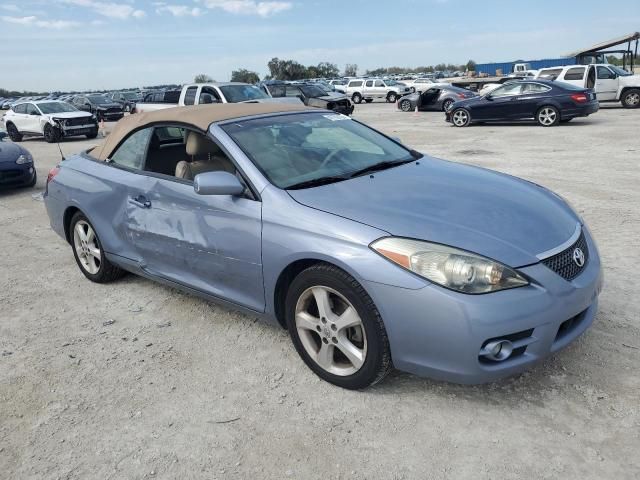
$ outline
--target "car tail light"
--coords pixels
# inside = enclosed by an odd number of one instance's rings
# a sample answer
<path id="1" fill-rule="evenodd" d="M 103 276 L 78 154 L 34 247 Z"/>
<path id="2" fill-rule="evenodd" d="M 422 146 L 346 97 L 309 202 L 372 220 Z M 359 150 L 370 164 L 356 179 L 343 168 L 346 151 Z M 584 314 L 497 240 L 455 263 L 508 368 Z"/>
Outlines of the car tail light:
<path id="1" fill-rule="evenodd" d="M 466 98 L 466 94 L 462 93 L 459 93 L 457 94 L 458 98 L 464 99 Z"/>
<path id="2" fill-rule="evenodd" d="M 573 94 L 571 95 L 571 99 L 578 103 L 586 103 L 588 99 L 587 95 L 583 93 L 579 93 L 577 94 Z"/>
<path id="3" fill-rule="evenodd" d="M 49 171 L 46 182 L 47 186 L 51 180 L 59 173 L 60 169 L 57 165 L 56 167 L 55 167 Z"/>

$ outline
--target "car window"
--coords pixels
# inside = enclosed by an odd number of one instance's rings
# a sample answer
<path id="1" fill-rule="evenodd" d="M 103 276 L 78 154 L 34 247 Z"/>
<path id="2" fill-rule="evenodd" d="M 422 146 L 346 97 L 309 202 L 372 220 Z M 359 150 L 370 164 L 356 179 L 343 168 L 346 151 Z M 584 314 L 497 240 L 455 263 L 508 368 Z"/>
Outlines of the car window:
<path id="1" fill-rule="evenodd" d="M 348 86 L 351 87 L 360 87 L 364 84 L 363 83 L 362 81 L 351 81 Z"/>
<path id="2" fill-rule="evenodd" d="M 539 76 L 542 78 L 554 78 L 558 76 L 562 71 L 562 68 L 556 68 L 558 69 L 553 69 L 541 70 L 541 72 Z"/>
<path id="3" fill-rule="evenodd" d="M 366 80 L 365 86 L 367 87 L 371 87 L 373 86 L 373 82 L 372 80 L 368 80 L 367 82 Z"/>
<path id="4" fill-rule="evenodd" d="M 525 94 L 534 94 L 547 92 L 551 90 L 551 88 L 547 86 L 541 84 L 535 83 L 525 83 L 522 87 L 522 93 Z"/>
<path id="5" fill-rule="evenodd" d="M 491 97 L 495 98 L 500 97 L 512 96 L 520 94 L 521 89 L 522 85 L 519 83 L 510 83 L 498 88 L 491 92 Z"/>
<path id="6" fill-rule="evenodd" d="M 269 91 L 272 96 L 275 97 L 284 97 L 285 95 L 285 86 L 283 85 L 274 85 L 269 87 Z"/>
<path id="7" fill-rule="evenodd" d="M 214 88 L 206 86 L 204 86 L 201 90 L 199 99 L 199 103 L 205 103 L 203 98 L 207 95 L 211 95 L 213 97 L 214 101 L 216 101 L 220 102 L 220 97 L 218 93 Z"/>
<path id="8" fill-rule="evenodd" d="M 564 80 L 582 80 L 584 76 L 585 72 L 585 67 L 576 67 L 574 68 L 568 69 L 566 73 L 565 72 Z"/>
<path id="9" fill-rule="evenodd" d="M 602 66 L 598 66 L 597 69 L 597 78 L 600 79 L 611 79 L 615 78 L 615 76 L 613 72 L 606 67 Z"/>
<path id="10" fill-rule="evenodd" d="M 301 90 L 297 87 L 289 85 L 286 88 L 286 96 L 289 97 L 297 97 L 302 95 L 302 94 Z"/>
<path id="11" fill-rule="evenodd" d="M 13 107 L 13 110 L 15 113 L 24 114 L 26 113 L 26 110 L 27 104 L 18 104 Z"/>
<path id="12" fill-rule="evenodd" d="M 377 87 L 383 87 L 385 86 L 383 82 L 380 80 L 376 80 L 374 86 Z"/>
<path id="13" fill-rule="evenodd" d="M 142 169 L 148 143 L 153 130 L 151 127 L 138 131 L 129 136 L 110 157 L 111 162 L 123 166 L 134 169 Z"/>
<path id="14" fill-rule="evenodd" d="M 197 87 L 194 86 L 192 87 L 187 88 L 184 99 L 184 104 L 187 105 L 194 105 L 196 96 Z"/>
<path id="15" fill-rule="evenodd" d="M 37 109 L 35 105 L 31 104 L 27 104 L 26 111 L 26 113 L 30 115 L 33 114 L 40 114 L 39 110 Z"/>

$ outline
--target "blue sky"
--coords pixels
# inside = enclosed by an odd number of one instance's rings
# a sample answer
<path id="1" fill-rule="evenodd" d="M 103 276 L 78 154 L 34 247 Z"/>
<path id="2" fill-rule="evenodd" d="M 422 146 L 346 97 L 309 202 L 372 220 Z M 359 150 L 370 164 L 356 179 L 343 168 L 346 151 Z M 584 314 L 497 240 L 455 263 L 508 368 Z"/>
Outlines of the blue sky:
<path id="1" fill-rule="evenodd" d="M 271 57 L 291 58 L 307 65 L 329 60 L 343 68 L 345 63 L 357 63 L 361 69 L 395 65 L 406 66 L 436 64 L 441 62 L 464 63 L 470 58 L 480 62 L 553 57 L 640 29 L 638 0 L 599 1 L 545 0 L 522 2 L 515 0 L 204 0 L 0 0 L 0 58 L 3 64 L 0 87 L 23 90 L 58 90 L 111 88 L 189 82 L 197 73 L 205 73 L 220 81 L 228 80 L 232 70 L 239 67 L 255 70 L 262 76 L 267 73 L 266 63 Z"/>

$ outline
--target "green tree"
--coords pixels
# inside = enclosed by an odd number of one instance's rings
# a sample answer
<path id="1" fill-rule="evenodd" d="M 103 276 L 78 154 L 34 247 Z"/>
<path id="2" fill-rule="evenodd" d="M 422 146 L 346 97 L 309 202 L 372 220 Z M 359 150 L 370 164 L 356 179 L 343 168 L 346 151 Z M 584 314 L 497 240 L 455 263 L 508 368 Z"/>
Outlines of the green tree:
<path id="1" fill-rule="evenodd" d="M 256 72 L 241 68 L 237 70 L 232 71 L 231 78 L 231 82 L 240 82 L 254 84 L 259 82 L 260 80 L 259 76 Z"/>
<path id="2" fill-rule="evenodd" d="M 476 69 L 477 64 L 476 63 L 474 60 L 469 60 L 466 65 L 466 70 L 471 71 L 475 71 Z"/>
<path id="3" fill-rule="evenodd" d="M 344 72 L 344 76 L 357 76 L 358 66 L 357 64 L 346 64 L 345 67 Z"/>
<path id="4" fill-rule="evenodd" d="M 194 79 L 194 83 L 209 83 L 214 81 L 211 77 L 205 74 L 197 74 Z"/>

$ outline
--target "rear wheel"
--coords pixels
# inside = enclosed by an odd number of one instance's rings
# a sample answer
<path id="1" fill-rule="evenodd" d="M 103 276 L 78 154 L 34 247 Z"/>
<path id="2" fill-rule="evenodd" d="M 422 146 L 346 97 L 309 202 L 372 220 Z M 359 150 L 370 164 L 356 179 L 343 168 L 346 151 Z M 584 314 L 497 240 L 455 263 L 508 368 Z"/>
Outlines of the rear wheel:
<path id="1" fill-rule="evenodd" d="M 10 138 L 13 142 L 21 142 L 23 138 L 23 135 L 19 133 L 18 129 L 17 128 L 13 123 L 10 123 L 6 125 L 6 129 L 8 134 Z"/>
<path id="2" fill-rule="evenodd" d="M 123 276 L 126 272 L 113 264 L 106 258 L 102 249 L 100 241 L 93 227 L 84 214 L 77 212 L 72 218 L 70 225 L 70 232 L 71 242 L 75 259 L 83 274 L 90 280 L 97 283 L 107 283 L 115 280 Z"/>
<path id="3" fill-rule="evenodd" d="M 471 118 L 469 112 L 463 108 L 459 108 L 452 112 L 451 116 L 451 120 L 453 124 L 457 127 L 465 127 L 469 125 Z"/>
<path id="4" fill-rule="evenodd" d="M 354 93 L 352 97 L 352 101 L 357 104 L 360 104 L 362 101 L 362 96 L 358 93 Z"/>
<path id="5" fill-rule="evenodd" d="M 47 123 L 44 127 L 43 133 L 45 141 L 48 143 L 55 143 L 59 141 L 61 136 L 61 132 L 58 128 L 51 125 L 51 124 Z"/>
<path id="6" fill-rule="evenodd" d="M 410 112 L 411 110 L 411 102 L 408 100 L 403 100 L 402 102 L 401 100 L 400 106 L 401 110 L 405 112 Z"/>
<path id="7" fill-rule="evenodd" d="M 286 297 L 286 316 L 288 329 L 295 347 L 301 357 L 308 367 L 324 380 L 344 388 L 353 389 L 365 388 L 382 380 L 391 369 L 390 347 L 382 319 L 371 298 L 355 279 L 337 267 L 327 264 L 317 264 L 303 271 L 292 282 Z"/>
<path id="8" fill-rule="evenodd" d="M 389 92 L 387 96 L 387 102 L 391 103 L 395 103 L 395 102 L 397 99 L 397 94 L 393 92 Z"/>
<path id="9" fill-rule="evenodd" d="M 623 93 L 621 101 L 622 105 L 626 108 L 636 108 L 640 107 L 640 89 L 630 89 Z"/>
<path id="10" fill-rule="evenodd" d="M 444 112 L 447 112 L 451 106 L 454 102 L 453 100 L 449 99 L 448 99 L 443 102 L 443 106 L 442 107 Z"/>
<path id="11" fill-rule="evenodd" d="M 95 129 L 95 130 L 88 134 L 86 136 L 87 139 L 95 139 L 98 135 L 98 129 Z"/>
<path id="12" fill-rule="evenodd" d="M 551 106 L 542 106 L 536 115 L 536 119 L 539 124 L 545 127 L 549 127 L 554 126 L 558 124 L 560 120 L 560 115 L 558 111 L 555 107 Z"/>

